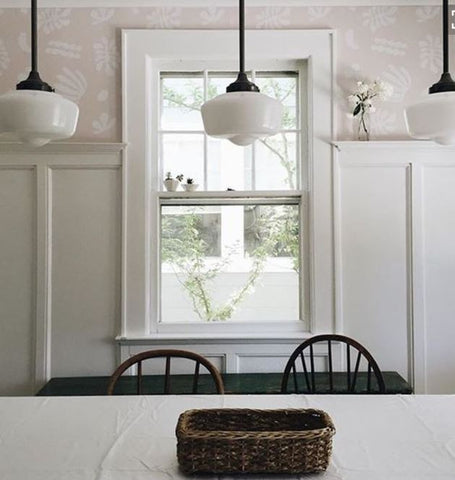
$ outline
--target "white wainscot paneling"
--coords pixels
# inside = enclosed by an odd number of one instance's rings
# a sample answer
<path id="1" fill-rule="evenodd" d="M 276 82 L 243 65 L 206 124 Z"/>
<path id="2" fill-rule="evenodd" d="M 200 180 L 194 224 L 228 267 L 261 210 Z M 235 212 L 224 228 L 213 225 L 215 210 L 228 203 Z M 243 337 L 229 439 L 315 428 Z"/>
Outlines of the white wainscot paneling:
<path id="1" fill-rule="evenodd" d="M 209 359 L 221 372 L 230 373 L 236 373 L 283 372 L 288 358 L 301 341 L 300 339 L 278 339 L 274 340 L 269 338 L 260 339 L 256 338 L 196 338 L 174 338 L 169 337 L 148 339 L 118 339 L 122 361 L 137 353 L 150 349 L 165 348 L 190 350 L 198 353 Z M 183 374 L 186 370 L 183 365 L 176 364 L 174 372 Z M 159 365 L 153 367 L 155 372 L 162 371 Z"/>
<path id="2" fill-rule="evenodd" d="M 0 362 L 0 395 L 25 395 L 31 393 L 34 363 L 33 352 L 34 326 L 34 310 L 35 300 L 34 291 L 35 253 L 35 237 L 36 209 L 35 205 L 36 189 L 36 172 L 34 166 L 0 165 Z"/>
<path id="3" fill-rule="evenodd" d="M 364 344 L 376 359 L 383 370 L 397 371 L 407 379 L 410 373 L 408 362 L 409 351 L 408 338 L 409 305 L 407 244 L 409 164 L 358 164 L 345 162 L 340 164 L 339 183 L 339 239 L 340 281 L 341 323 L 343 332 Z"/>
<path id="4" fill-rule="evenodd" d="M 115 352 L 111 343 L 119 329 L 121 233 L 121 178 L 119 169 L 59 168 L 52 170 L 52 357 L 52 376 L 105 375 L 112 371 L 115 363 Z"/>
<path id="5" fill-rule="evenodd" d="M 0 373 L 0 395 L 32 394 L 53 376 L 110 374 L 115 366 L 115 347 L 114 338 L 120 328 L 120 305 L 122 154 L 123 144 L 95 144 L 57 143 L 33 150 L 19 144 L 0 143 L 0 362 L 4 366 Z"/>
<path id="6" fill-rule="evenodd" d="M 432 393 L 455 393 L 455 358 L 454 349 L 455 327 L 455 250 L 454 246 L 455 232 L 455 161 L 451 165 L 433 164 L 428 163 L 422 167 L 422 203 L 423 207 L 422 224 L 424 255 L 423 273 L 425 289 L 424 313 L 425 319 L 427 386 L 428 391 Z"/>
<path id="7" fill-rule="evenodd" d="M 455 336 L 455 298 L 453 284 L 455 276 L 455 251 L 452 244 L 455 232 L 455 148 L 438 146 L 430 142 L 340 142 L 336 144 L 338 152 L 334 167 L 335 177 L 336 280 L 337 325 L 340 330 L 357 338 L 369 348 L 383 369 L 397 370 L 411 381 L 416 393 L 455 393 L 455 358 L 453 354 L 453 340 Z"/>

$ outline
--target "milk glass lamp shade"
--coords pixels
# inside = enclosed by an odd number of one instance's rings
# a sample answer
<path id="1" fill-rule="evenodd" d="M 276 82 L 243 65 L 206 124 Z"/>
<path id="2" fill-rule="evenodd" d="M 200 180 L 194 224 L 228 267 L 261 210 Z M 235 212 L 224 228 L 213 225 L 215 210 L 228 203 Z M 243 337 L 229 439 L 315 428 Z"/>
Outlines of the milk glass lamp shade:
<path id="1" fill-rule="evenodd" d="M 246 146 L 258 139 L 273 135 L 280 130 L 283 107 L 279 101 L 258 92 L 246 91 L 230 92 L 218 96 L 204 103 L 201 109 L 205 132 L 210 136 L 227 139 L 238 146 Z"/>
<path id="2" fill-rule="evenodd" d="M 51 141 L 70 137 L 74 134 L 77 124 L 79 109 L 75 103 L 53 92 L 37 90 L 15 90 L 0 96 L 0 133 L 9 133 L 22 142 L 37 147 L 41 146 Z"/>
<path id="3" fill-rule="evenodd" d="M 239 0 L 239 71 L 236 81 L 227 86 L 226 93 L 204 103 L 201 108 L 201 112 L 205 131 L 209 136 L 227 139 L 238 146 L 246 146 L 258 139 L 274 135 L 280 130 L 283 107 L 279 101 L 260 93 L 259 88 L 249 80 L 245 70 L 245 0 Z"/>
<path id="4" fill-rule="evenodd" d="M 442 92 L 429 95 L 425 100 L 419 103 L 409 106 L 405 110 L 405 118 L 408 131 L 412 138 L 432 140 L 440 144 L 447 145 L 455 145 L 455 92 Z"/>
<path id="5" fill-rule="evenodd" d="M 0 96 L 0 134 L 7 134 L 20 141 L 33 146 L 39 147 L 51 141 L 70 137 L 75 133 L 79 112 L 79 108 L 75 103 L 55 93 L 53 88 L 41 79 L 38 70 L 38 0 L 31 0 L 31 69 L 28 77 L 16 85 L 16 91 L 12 91 Z"/>

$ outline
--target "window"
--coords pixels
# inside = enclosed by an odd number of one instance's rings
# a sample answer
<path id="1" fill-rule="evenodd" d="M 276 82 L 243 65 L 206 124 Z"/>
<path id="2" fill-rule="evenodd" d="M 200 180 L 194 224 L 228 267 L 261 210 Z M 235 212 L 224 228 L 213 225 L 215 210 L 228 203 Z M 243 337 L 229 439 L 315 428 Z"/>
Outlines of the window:
<path id="1" fill-rule="evenodd" d="M 329 299 L 333 283 L 330 202 L 331 148 L 327 140 L 332 138 L 332 33 L 328 31 L 248 31 L 248 60 L 257 69 L 248 73 L 265 93 L 279 97 L 285 106 L 285 129 L 278 135 L 244 149 L 206 136 L 198 109 L 204 101 L 222 92 L 235 78 L 237 64 L 236 31 L 146 31 L 128 30 L 123 32 L 124 140 L 127 144 L 125 167 L 125 211 L 122 335 L 128 338 L 192 334 L 199 338 L 213 335 L 266 336 L 273 338 L 307 330 L 321 318 L 317 328 L 329 330 L 333 317 L 333 302 Z M 196 192 L 167 192 L 162 185 L 166 172 L 191 178 L 200 185 Z M 320 294 L 312 289 L 315 284 L 324 286 Z"/>
<path id="2" fill-rule="evenodd" d="M 161 113 L 160 117 L 161 175 L 169 171 L 176 174 L 184 169 L 185 176 L 197 179 L 202 190 L 208 191 L 232 189 L 239 190 L 292 190 L 300 187 L 298 180 L 300 163 L 300 135 L 299 71 L 279 72 L 250 72 L 249 76 L 259 87 L 262 92 L 281 101 L 284 107 L 282 132 L 274 137 L 259 141 L 247 148 L 240 148 L 229 142 L 209 137 L 204 133 L 200 111 L 200 107 L 205 101 L 225 92 L 227 85 L 235 81 L 236 73 L 206 71 L 201 73 L 183 72 L 160 72 L 160 95 Z M 185 152 L 184 159 L 181 152 Z"/>
<path id="3" fill-rule="evenodd" d="M 250 76 L 264 93 L 279 99 L 284 104 L 283 131 L 273 137 L 256 142 L 248 148 L 238 147 L 227 141 L 208 137 L 203 130 L 200 108 L 204 101 L 224 92 L 227 85 L 235 80 L 236 73 L 207 71 L 201 72 L 160 72 L 160 128 L 158 132 L 160 147 L 160 171 L 195 179 L 203 193 L 194 205 L 195 195 L 160 197 L 160 257 L 161 261 L 160 294 L 160 316 L 158 320 L 161 324 L 230 322 L 263 324 L 269 322 L 298 321 L 301 317 L 304 296 L 300 273 L 302 235 L 300 230 L 302 210 L 299 174 L 304 166 L 300 153 L 300 80 L 299 71 L 275 72 L 251 72 Z M 250 198 L 253 192 L 261 195 Z M 232 199 L 232 190 L 238 194 Z"/>

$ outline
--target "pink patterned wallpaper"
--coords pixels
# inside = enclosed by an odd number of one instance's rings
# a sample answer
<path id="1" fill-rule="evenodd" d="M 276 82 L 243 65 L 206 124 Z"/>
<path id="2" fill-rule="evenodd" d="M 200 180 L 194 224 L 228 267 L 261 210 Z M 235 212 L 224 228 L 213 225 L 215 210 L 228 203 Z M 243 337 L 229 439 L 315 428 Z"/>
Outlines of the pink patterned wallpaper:
<path id="1" fill-rule="evenodd" d="M 372 116 L 372 139 L 407 139 L 403 117 L 403 106 L 425 94 L 428 87 L 438 79 L 442 63 L 440 7 L 402 7 L 388 6 L 366 7 L 322 7 L 267 7 L 246 9 L 247 28 L 268 29 L 299 29 L 332 28 L 337 30 L 336 63 L 338 139 L 353 139 L 352 120 L 348 115 L 347 96 L 354 87 L 357 80 L 372 80 L 379 78 L 393 84 L 394 94 L 391 100 L 377 104 L 377 110 Z M 43 79 L 55 87 L 58 92 L 77 102 L 81 109 L 80 123 L 73 141 L 121 141 L 121 95 L 120 32 L 122 28 L 160 28 L 173 29 L 196 28 L 237 28 L 237 8 L 200 8 L 156 7 L 152 8 L 60 8 L 40 9 L 39 18 L 40 44 L 40 71 Z M 0 9 L 0 94 L 10 89 L 29 71 L 29 9 Z"/>

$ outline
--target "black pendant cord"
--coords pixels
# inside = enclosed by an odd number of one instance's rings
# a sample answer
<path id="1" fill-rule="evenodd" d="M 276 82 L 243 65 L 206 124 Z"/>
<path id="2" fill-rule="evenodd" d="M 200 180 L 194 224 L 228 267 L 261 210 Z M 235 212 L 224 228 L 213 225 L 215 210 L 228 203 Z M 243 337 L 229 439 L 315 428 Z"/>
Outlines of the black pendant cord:
<path id="1" fill-rule="evenodd" d="M 443 73 L 449 73 L 449 23 L 448 0 L 443 0 Z"/>
<path id="2" fill-rule="evenodd" d="M 255 92 L 259 92 L 259 88 L 252 82 L 249 81 L 247 76 L 245 72 L 245 7 L 244 0 L 239 0 L 239 72 L 236 81 L 229 85 L 226 89 L 227 92 L 240 92 L 244 91 Z"/>
<path id="3" fill-rule="evenodd" d="M 37 24 L 38 20 L 37 15 L 37 0 L 31 0 L 31 7 L 32 5 L 31 12 L 31 70 L 37 73 L 38 69 L 38 47 L 37 28 Z"/>
<path id="4" fill-rule="evenodd" d="M 17 84 L 17 90 L 37 90 L 50 92 L 54 92 L 54 90 L 50 85 L 43 81 L 42 81 L 38 72 L 38 27 L 37 4 L 37 0 L 31 0 L 31 70 L 27 79 Z"/>
<path id="5" fill-rule="evenodd" d="M 455 91 L 455 81 L 451 77 L 449 70 L 449 0 L 443 0 L 443 4 L 442 8 L 443 12 L 443 59 L 443 72 L 439 81 L 433 85 L 429 89 L 429 93 L 432 94 L 434 93 L 451 92 Z"/>
<path id="6" fill-rule="evenodd" d="M 239 73 L 245 73 L 245 9 L 244 0 L 239 0 Z"/>

